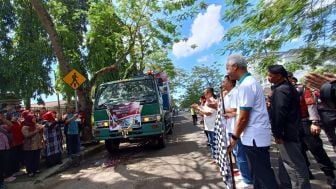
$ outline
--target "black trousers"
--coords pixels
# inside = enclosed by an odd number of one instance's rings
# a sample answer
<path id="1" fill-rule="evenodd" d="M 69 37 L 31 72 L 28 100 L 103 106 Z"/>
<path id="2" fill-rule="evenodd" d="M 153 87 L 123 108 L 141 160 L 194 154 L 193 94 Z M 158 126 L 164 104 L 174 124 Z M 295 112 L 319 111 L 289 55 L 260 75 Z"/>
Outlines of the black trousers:
<path id="1" fill-rule="evenodd" d="M 37 170 L 39 170 L 40 156 L 40 154 L 41 150 L 39 149 L 37 150 L 24 151 L 25 153 L 25 163 L 27 171 L 28 174 L 32 173 L 36 173 Z"/>
<path id="2" fill-rule="evenodd" d="M 10 151 L 10 174 L 16 173 L 16 172 L 20 171 L 20 169 L 24 164 L 24 156 L 23 145 L 18 145 L 13 147 L 12 147 Z"/>
<path id="3" fill-rule="evenodd" d="M 300 130 L 300 137 L 302 145 L 302 150 L 301 150 L 306 162 L 308 168 L 310 164 L 306 153 L 307 149 L 308 150 L 310 151 L 315 159 L 319 165 L 320 169 L 324 172 L 325 175 L 330 177 L 335 178 L 335 176 L 333 172 L 335 169 L 333 162 L 331 161 L 323 147 L 323 142 L 320 137 L 319 135 L 312 135 L 310 131 L 310 129 L 311 121 L 306 120 L 308 121 L 302 121 L 301 124 L 302 124 Z"/>
<path id="4" fill-rule="evenodd" d="M 252 177 L 253 177 L 253 181 L 254 189 L 278 189 L 278 185 L 276 181 L 274 172 L 271 166 L 269 150 L 269 147 L 257 147 L 255 143 L 255 141 L 253 141 L 253 146 L 249 146 L 243 145 L 247 158 Z"/>
<path id="5" fill-rule="evenodd" d="M 196 125 L 197 123 L 197 115 L 192 115 L 193 123 L 193 125 Z"/>
<path id="6" fill-rule="evenodd" d="M 0 150 L 0 185 L 2 185 L 3 184 L 5 175 L 7 170 L 9 158 L 9 150 Z"/>
<path id="7" fill-rule="evenodd" d="M 51 156 L 46 156 L 46 163 L 47 167 L 50 167 L 55 165 L 58 164 L 62 163 L 62 153 L 56 153 L 58 154 L 49 155 Z"/>
<path id="8" fill-rule="evenodd" d="M 310 183 L 309 182 L 309 176 L 308 169 L 305 163 L 304 158 L 300 153 L 301 147 L 300 143 L 298 142 L 294 142 L 284 141 L 283 144 L 278 144 L 279 152 L 279 177 L 280 183 L 283 189 L 287 188 L 289 189 L 293 188 L 294 189 L 310 189 L 311 187 Z"/>

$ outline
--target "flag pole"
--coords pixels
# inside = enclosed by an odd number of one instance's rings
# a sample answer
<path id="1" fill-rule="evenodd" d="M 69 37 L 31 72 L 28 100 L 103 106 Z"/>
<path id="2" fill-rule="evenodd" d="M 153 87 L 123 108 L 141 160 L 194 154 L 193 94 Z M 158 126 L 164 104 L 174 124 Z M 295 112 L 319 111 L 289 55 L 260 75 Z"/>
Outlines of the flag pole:
<path id="1" fill-rule="evenodd" d="M 232 157 L 232 152 L 228 152 L 229 160 L 230 167 L 230 171 L 232 176 L 232 185 L 233 189 L 236 189 L 234 174 L 233 168 Z M 222 106 L 222 110 L 225 115 L 225 107 L 223 94 L 222 87 L 220 87 L 220 95 Z M 226 132 L 225 130 L 225 134 L 226 136 Z"/>

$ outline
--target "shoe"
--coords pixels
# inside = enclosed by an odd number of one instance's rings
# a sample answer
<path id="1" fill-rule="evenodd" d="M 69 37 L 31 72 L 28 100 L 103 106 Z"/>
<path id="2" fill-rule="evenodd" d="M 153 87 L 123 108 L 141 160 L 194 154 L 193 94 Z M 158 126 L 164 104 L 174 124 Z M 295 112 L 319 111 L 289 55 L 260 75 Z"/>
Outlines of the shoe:
<path id="1" fill-rule="evenodd" d="M 36 175 L 34 173 L 30 173 L 29 172 L 28 177 L 34 177 Z"/>
<path id="2" fill-rule="evenodd" d="M 12 176 L 8 177 L 3 180 L 6 182 L 12 182 L 17 179 L 15 178 L 17 177 Z"/>
<path id="3" fill-rule="evenodd" d="M 333 188 L 331 189 L 336 189 L 336 179 L 335 178 L 327 177 L 327 183 Z"/>
<path id="4" fill-rule="evenodd" d="M 42 172 L 40 170 L 36 170 L 36 171 L 34 172 L 38 174 Z"/>
<path id="5" fill-rule="evenodd" d="M 253 185 L 251 184 L 246 184 L 246 183 L 242 181 L 238 183 L 237 182 L 236 187 L 238 189 L 253 189 Z"/>
<path id="6" fill-rule="evenodd" d="M 23 171 L 19 171 L 13 174 L 13 176 L 16 176 L 14 177 L 24 175 L 26 173 Z"/>
<path id="7" fill-rule="evenodd" d="M 309 180 L 314 180 L 315 178 L 315 177 L 309 169 Z"/>

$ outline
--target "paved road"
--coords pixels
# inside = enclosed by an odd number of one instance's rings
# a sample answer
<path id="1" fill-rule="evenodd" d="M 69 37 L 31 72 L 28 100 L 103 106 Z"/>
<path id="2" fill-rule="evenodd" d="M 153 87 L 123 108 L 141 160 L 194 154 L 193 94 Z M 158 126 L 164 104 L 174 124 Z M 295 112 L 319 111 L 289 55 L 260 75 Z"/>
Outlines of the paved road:
<path id="1" fill-rule="evenodd" d="M 39 183 L 30 182 L 13 184 L 10 189 L 22 188 L 27 189 L 31 188 L 38 189 L 42 188 L 59 189 L 67 189 L 71 188 L 90 189 L 113 188 L 132 189 L 187 189 L 191 188 L 200 189 L 210 189 L 225 188 L 219 173 L 211 162 L 209 149 L 206 145 L 206 140 L 203 132 L 200 126 L 192 126 L 188 113 L 183 116 L 178 116 L 175 118 L 176 124 L 173 135 L 168 137 L 168 143 L 166 148 L 159 150 L 154 150 L 150 145 L 136 144 L 128 144 L 122 145 L 120 152 L 111 156 L 105 150 L 85 160 L 81 166 L 67 171 L 49 178 Z M 312 160 L 312 171 L 317 179 L 311 181 L 313 189 L 325 189 L 330 188 L 325 182 L 323 173 L 318 168 L 315 162 Z M 334 162 L 336 159 L 336 154 L 333 153 L 330 144 L 325 147 Z M 276 148 L 272 147 L 273 162 L 275 162 Z"/>

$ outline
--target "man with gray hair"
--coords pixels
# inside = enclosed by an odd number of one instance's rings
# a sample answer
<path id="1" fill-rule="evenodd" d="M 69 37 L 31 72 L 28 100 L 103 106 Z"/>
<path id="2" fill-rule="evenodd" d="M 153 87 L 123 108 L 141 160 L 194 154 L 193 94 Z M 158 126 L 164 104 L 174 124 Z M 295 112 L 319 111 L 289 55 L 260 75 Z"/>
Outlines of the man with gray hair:
<path id="1" fill-rule="evenodd" d="M 239 114 L 234 131 L 230 139 L 229 151 L 232 151 L 238 139 L 240 139 L 243 145 L 248 161 L 251 172 L 252 172 L 254 189 L 255 188 L 277 189 L 278 187 L 273 170 L 271 166 L 270 159 L 269 148 L 271 144 L 271 132 L 264 94 L 261 86 L 247 70 L 247 62 L 243 56 L 238 54 L 229 55 L 226 65 L 227 74 L 229 75 L 230 79 L 239 81 L 238 92 L 238 105 L 237 107 Z"/>

